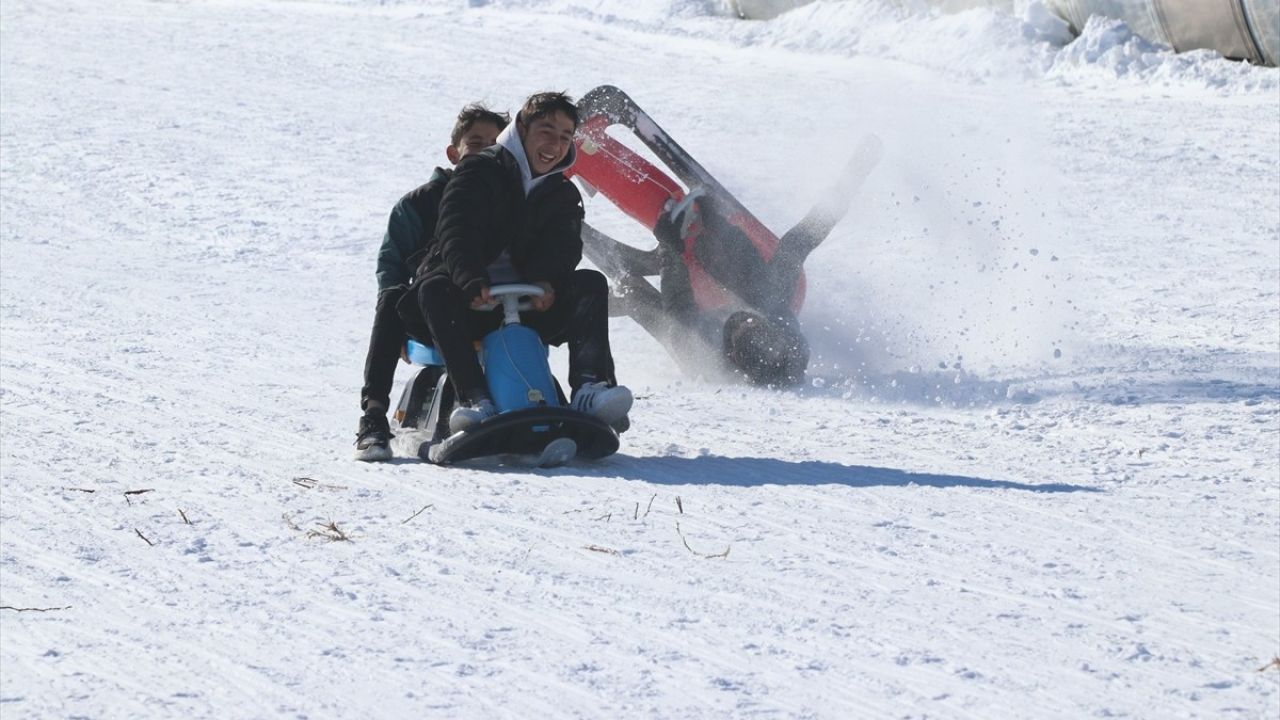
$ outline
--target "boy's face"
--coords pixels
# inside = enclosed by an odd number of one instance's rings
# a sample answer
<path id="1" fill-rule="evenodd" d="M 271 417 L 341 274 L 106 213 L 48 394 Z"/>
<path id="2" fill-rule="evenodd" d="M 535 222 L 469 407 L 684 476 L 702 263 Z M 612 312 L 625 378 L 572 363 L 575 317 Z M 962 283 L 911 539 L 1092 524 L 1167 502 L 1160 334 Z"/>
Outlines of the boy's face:
<path id="1" fill-rule="evenodd" d="M 497 137 L 500 131 L 497 125 L 491 122 L 481 120 L 477 120 L 464 132 L 456 146 L 447 147 L 446 154 L 451 162 L 456 165 L 462 158 L 477 154 L 486 148 L 496 143 Z"/>
<path id="2" fill-rule="evenodd" d="M 527 125 L 519 123 L 517 129 L 520 135 L 532 175 L 536 177 L 549 172 L 566 157 L 572 144 L 575 127 L 573 121 L 563 112 L 557 111 L 549 115 L 537 119 Z"/>

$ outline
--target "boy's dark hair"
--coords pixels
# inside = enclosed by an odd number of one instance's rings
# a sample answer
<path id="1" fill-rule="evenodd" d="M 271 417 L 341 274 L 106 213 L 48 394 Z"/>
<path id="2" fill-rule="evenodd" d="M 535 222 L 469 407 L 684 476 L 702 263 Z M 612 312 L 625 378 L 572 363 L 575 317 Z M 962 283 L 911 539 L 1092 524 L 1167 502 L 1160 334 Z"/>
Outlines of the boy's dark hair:
<path id="1" fill-rule="evenodd" d="M 526 127 L 533 122 L 541 118 L 547 117 L 558 111 L 563 113 L 570 118 L 576 131 L 579 124 L 579 115 L 575 102 L 564 92 L 542 92 L 530 96 L 525 102 L 519 113 L 519 117 Z"/>
<path id="2" fill-rule="evenodd" d="M 501 113 L 490 110 L 481 103 L 473 103 L 464 107 L 458 116 L 451 134 L 451 145 L 456 147 L 462 138 L 476 122 L 489 122 L 495 124 L 500 132 L 510 123 L 510 114 L 505 112 Z"/>

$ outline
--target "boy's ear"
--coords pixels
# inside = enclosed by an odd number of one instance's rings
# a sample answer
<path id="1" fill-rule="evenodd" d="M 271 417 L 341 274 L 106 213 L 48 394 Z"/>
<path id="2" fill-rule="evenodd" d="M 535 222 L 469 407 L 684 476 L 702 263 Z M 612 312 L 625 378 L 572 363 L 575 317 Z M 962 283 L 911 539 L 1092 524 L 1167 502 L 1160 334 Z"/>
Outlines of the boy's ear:
<path id="1" fill-rule="evenodd" d="M 455 146 L 451 145 L 446 148 L 446 156 L 452 164 L 456 165 L 461 160 L 460 154 Z"/>

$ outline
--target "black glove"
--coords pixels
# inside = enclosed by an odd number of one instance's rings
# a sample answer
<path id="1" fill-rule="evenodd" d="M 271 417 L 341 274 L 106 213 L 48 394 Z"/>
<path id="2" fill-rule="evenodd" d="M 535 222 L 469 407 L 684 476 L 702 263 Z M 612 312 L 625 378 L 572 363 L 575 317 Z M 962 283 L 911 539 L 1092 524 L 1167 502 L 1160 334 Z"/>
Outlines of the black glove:
<path id="1" fill-rule="evenodd" d="M 461 288 L 464 299 L 468 302 L 473 300 L 480 295 L 483 289 L 489 286 L 489 282 L 483 278 L 475 278 Z"/>
<path id="2" fill-rule="evenodd" d="M 683 249 L 686 238 L 689 236 L 690 228 L 701 219 L 699 204 L 707 200 L 705 193 L 701 188 L 695 188 L 679 201 L 669 200 L 655 223 L 654 234 L 660 243 Z"/>

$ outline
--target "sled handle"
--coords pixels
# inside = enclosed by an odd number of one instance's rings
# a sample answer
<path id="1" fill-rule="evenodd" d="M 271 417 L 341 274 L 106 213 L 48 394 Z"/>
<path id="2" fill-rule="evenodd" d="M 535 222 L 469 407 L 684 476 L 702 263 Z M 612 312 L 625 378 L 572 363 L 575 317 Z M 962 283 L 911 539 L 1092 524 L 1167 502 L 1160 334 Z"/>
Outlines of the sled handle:
<path id="1" fill-rule="evenodd" d="M 519 312 L 533 310 L 532 304 L 527 300 L 521 301 L 522 298 L 540 297 L 545 294 L 543 288 L 533 284 L 513 283 L 493 285 L 490 289 L 490 294 L 496 302 L 477 308 L 481 310 L 490 310 L 501 304 L 504 312 L 504 324 L 519 323 Z"/>

